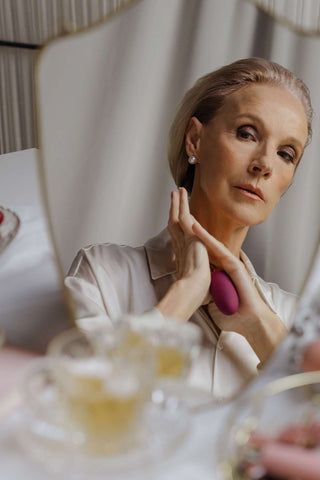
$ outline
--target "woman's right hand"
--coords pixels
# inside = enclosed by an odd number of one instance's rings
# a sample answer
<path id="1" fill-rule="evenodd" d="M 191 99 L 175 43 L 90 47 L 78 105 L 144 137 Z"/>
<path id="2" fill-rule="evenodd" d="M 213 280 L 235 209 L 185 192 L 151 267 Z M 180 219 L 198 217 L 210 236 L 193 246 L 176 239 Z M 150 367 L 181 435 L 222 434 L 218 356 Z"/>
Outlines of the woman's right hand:
<path id="1" fill-rule="evenodd" d="M 192 226 L 195 221 L 194 217 L 190 213 L 187 192 L 184 188 L 180 188 L 179 191 L 173 191 L 171 197 L 171 202 L 169 215 L 168 228 L 172 241 L 173 250 L 177 269 L 177 280 L 181 279 L 190 280 L 199 297 L 199 301 L 202 303 L 208 293 L 211 279 L 209 259 L 206 247 L 194 234 L 192 230 Z"/>
<path id="2" fill-rule="evenodd" d="M 192 226 L 195 220 L 190 213 L 187 192 L 184 188 L 180 188 L 179 191 L 173 191 L 171 195 L 171 201 L 168 224 L 168 228 L 172 241 L 172 245 L 177 269 L 176 280 L 167 293 L 157 306 L 160 311 L 165 315 L 186 320 L 209 298 L 209 289 L 211 280 L 210 265 L 207 250 L 203 243 L 195 236 L 192 230 Z"/>

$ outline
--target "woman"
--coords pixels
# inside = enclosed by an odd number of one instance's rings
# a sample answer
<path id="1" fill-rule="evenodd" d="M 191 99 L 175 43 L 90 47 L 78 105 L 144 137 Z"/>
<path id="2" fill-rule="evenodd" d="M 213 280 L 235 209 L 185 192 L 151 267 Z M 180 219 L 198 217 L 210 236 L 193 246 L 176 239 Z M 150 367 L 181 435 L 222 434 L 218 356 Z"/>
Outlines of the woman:
<path id="1" fill-rule="evenodd" d="M 125 312 L 173 317 L 181 321 L 191 321 L 199 324 L 203 329 L 208 348 L 206 359 L 202 358 L 194 375 L 194 382 L 210 388 L 217 399 L 224 399 L 235 394 L 244 383 L 255 374 L 287 332 L 295 302 L 294 296 L 258 278 L 253 267 L 241 248 L 250 226 L 263 222 L 292 183 L 297 166 L 310 139 L 312 111 L 308 90 L 304 83 L 283 67 L 263 59 L 251 58 L 237 61 L 199 79 L 184 97 L 171 127 L 169 143 L 169 160 L 172 174 L 179 190 L 172 193 L 168 227 L 156 237 L 148 241 L 143 247 L 135 248 L 107 244 L 91 246 L 78 253 L 66 281 L 76 305 L 79 326 L 88 329 L 94 320 L 80 322 L 83 317 L 105 315 L 102 322 L 111 320 Z M 231 278 L 239 294 L 240 306 L 238 312 L 230 316 L 223 315 L 215 305 L 209 291 L 211 275 L 209 270 L 213 267 L 224 270 Z"/>

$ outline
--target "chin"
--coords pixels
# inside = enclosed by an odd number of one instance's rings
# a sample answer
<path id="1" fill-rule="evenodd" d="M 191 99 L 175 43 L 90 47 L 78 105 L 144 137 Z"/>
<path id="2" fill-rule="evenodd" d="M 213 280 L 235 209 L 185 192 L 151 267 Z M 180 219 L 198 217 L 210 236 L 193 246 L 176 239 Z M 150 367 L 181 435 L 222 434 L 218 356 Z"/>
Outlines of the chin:
<path id="1" fill-rule="evenodd" d="M 268 213 L 267 215 L 264 211 L 263 213 L 256 210 L 243 208 L 240 208 L 233 212 L 233 217 L 234 221 L 244 227 L 249 227 L 262 223 L 268 218 Z"/>

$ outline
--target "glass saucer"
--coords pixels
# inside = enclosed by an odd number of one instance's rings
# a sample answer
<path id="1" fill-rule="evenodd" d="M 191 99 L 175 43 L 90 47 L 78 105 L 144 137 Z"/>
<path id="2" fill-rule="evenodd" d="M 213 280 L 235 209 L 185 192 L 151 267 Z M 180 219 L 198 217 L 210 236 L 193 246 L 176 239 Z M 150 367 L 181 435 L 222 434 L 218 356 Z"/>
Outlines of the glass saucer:
<path id="1" fill-rule="evenodd" d="M 15 416 L 15 435 L 25 455 L 55 474 L 63 473 L 63 478 L 89 479 L 94 480 L 110 478 L 115 478 L 124 474 L 128 475 L 135 471 L 145 471 L 146 468 L 155 466 L 168 457 L 180 446 L 184 443 L 190 429 L 191 419 L 188 410 L 172 398 L 156 404 L 152 402 L 146 406 L 133 440 L 126 449 L 118 453 L 108 456 L 85 454 L 75 447 L 72 441 L 68 442 L 68 434 L 58 425 L 50 424 L 46 421 L 31 416 L 27 410 L 21 407 Z"/>
<path id="2" fill-rule="evenodd" d="M 218 405 L 211 393 L 194 386 L 183 380 L 164 378 L 158 381 L 153 391 L 152 398 L 153 402 L 156 403 L 170 401 L 170 399 L 185 408 L 193 414 L 200 412 L 208 407 L 213 408 Z"/>

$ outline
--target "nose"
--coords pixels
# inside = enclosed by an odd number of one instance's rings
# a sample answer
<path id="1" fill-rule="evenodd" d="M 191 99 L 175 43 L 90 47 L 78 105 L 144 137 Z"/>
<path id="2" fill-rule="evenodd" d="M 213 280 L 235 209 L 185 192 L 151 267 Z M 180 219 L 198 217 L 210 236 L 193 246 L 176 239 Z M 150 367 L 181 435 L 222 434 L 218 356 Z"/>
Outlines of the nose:
<path id="1" fill-rule="evenodd" d="M 272 172 L 272 161 L 270 152 L 263 151 L 259 150 L 255 154 L 249 163 L 248 170 L 252 175 L 267 178 L 271 176 Z"/>

